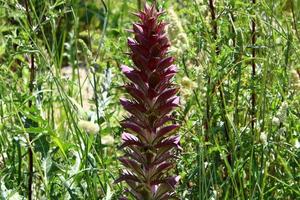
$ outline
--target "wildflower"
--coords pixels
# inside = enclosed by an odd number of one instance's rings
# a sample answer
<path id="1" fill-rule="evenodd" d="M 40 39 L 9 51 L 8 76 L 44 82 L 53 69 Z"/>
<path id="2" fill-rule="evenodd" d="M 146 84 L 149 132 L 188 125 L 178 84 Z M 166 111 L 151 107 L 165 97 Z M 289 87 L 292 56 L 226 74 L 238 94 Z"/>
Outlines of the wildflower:
<path id="1" fill-rule="evenodd" d="M 114 138 L 110 135 L 106 135 L 102 137 L 101 140 L 102 144 L 107 145 L 112 145 L 114 142 Z"/>
<path id="2" fill-rule="evenodd" d="M 280 124 L 280 119 L 277 117 L 273 117 L 272 120 L 272 124 L 276 126 L 279 126 Z"/>
<path id="3" fill-rule="evenodd" d="M 171 199 L 175 198 L 174 187 L 179 180 L 179 176 L 171 175 L 171 170 L 175 165 L 174 158 L 175 160 L 174 150 L 179 148 L 179 136 L 174 135 L 179 126 L 174 124 L 170 112 L 179 105 L 179 97 L 176 96 L 178 89 L 171 80 L 177 71 L 173 57 L 168 57 L 167 54 L 170 44 L 165 32 L 165 23 L 159 21 L 158 18 L 162 13 L 162 11 L 156 11 L 154 4 L 151 7 L 146 4 L 144 10 L 136 14 L 140 19 L 140 22 L 133 24 L 133 32 L 136 39 L 128 39 L 128 45 L 131 50 L 130 55 L 135 67 L 121 66 L 122 71 L 131 82 L 124 86 L 127 91 L 131 96 L 131 100 L 125 99 L 120 100 L 122 105 L 131 115 L 120 123 L 126 129 L 122 136 L 123 143 L 120 147 L 125 150 L 125 155 L 118 160 L 129 170 L 124 170 L 121 176 L 116 182 L 125 181 L 130 187 L 128 191 L 130 195 L 136 199 Z"/>
<path id="4" fill-rule="evenodd" d="M 264 145 L 268 144 L 267 143 L 267 134 L 265 132 L 261 132 L 260 135 L 260 142 Z"/>
<path id="5" fill-rule="evenodd" d="M 287 102 L 282 102 L 282 103 L 277 113 L 277 117 L 282 124 L 285 120 L 287 116 L 288 105 Z"/>
<path id="6" fill-rule="evenodd" d="M 193 81 L 187 77 L 185 77 L 187 76 L 183 77 L 181 81 L 181 86 L 183 87 L 181 87 L 182 103 L 185 104 L 185 103 L 189 98 L 192 93 L 193 89 L 195 89 L 197 86 L 197 84 Z"/>
<path id="7" fill-rule="evenodd" d="M 98 124 L 94 123 L 90 121 L 80 120 L 78 123 L 78 127 L 83 130 L 87 132 L 88 133 L 95 134 L 99 132 L 99 128 Z"/>
<path id="8" fill-rule="evenodd" d="M 295 69 L 292 69 L 291 72 L 291 78 L 293 82 L 295 82 L 299 80 L 300 78 L 299 74 L 298 73 Z"/>
<path id="9" fill-rule="evenodd" d="M 275 44 L 280 45 L 282 44 L 282 39 L 279 37 L 275 39 Z"/>
<path id="10" fill-rule="evenodd" d="M 298 71 L 294 69 L 292 69 L 291 72 L 291 83 L 294 90 L 299 91 L 300 89 L 300 73 L 298 73 Z"/>
<path id="11" fill-rule="evenodd" d="M 193 81 L 187 77 L 186 76 L 182 78 L 181 84 L 183 89 L 186 90 L 192 90 L 196 88 L 197 86 L 197 84 Z"/>
<path id="12" fill-rule="evenodd" d="M 184 30 L 181 20 L 175 11 L 174 7 L 171 6 L 168 10 L 168 11 L 170 14 L 169 20 L 170 22 L 168 28 L 168 33 L 172 39 L 172 41 L 173 47 L 171 47 L 174 52 L 178 55 L 184 53 L 185 50 L 189 49 L 189 40 L 187 35 L 185 31 Z"/>

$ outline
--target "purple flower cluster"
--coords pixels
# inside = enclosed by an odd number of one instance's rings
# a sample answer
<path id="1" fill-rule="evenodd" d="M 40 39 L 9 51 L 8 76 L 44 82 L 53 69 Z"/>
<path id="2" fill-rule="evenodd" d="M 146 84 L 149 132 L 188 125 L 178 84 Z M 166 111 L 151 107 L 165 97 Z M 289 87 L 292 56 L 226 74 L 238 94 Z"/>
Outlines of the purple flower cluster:
<path id="1" fill-rule="evenodd" d="M 124 87 L 131 97 L 130 99 L 121 99 L 120 101 L 125 110 L 131 115 L 120 123 L 125 130 L 122 135 L 123 142 L 121 148 L 125 150 L 125 155 L 119 158 L 120 161 L 126 168 L 116 182 L 125 181 L 129 187 L 128 191 L 133 198 L 140 200 L 151 200 L 176 199 L 174 189 L 180 177 L 170 175 L 175 164 L 175 150 L 180 148 L 179 143 L 180 137 L 175 134 L 179 126 L 173 122 L 174 120 L 169 113 L 174 109 L 179 106 L 179 97 L 176 95 L 178 91 L 178 87 L 172 83 L 172 79 L 177 71 L 173 58 L 167 55 L 170 44 L 165 31 L 166 24 L 158 20 L 159 17 L 163 12 L 156 9 L 154 5 L 151 6 L 145 5 L 145 9 L 135 15 L 141 20 L 133 25 L 134 39 L 128 39 L 128 45 L 130 48 L 130 56 L 134 64 L 132 68 L 125 66 L 121 66 L 122 71 L 130 81 Z"/>

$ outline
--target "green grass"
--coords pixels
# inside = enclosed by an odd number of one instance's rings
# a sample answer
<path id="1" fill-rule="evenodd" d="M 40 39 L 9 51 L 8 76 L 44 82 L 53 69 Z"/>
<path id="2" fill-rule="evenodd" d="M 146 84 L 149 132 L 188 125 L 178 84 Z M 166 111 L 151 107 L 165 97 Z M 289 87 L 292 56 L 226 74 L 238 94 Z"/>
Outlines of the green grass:
<path id="1" fill-rule="evenodd" d="M 175 80 L 181 87 L 181 107 L 174 114 L 181 125 L 180 131 L 182 151 L 178 152 L 179 159 L 175 172 L 182 176 L 177 191 L 179 198 L 191 200 L 220 199 L 271 199 L 295 200 L 300 197 L 300 58 L 300 0 L 268 0 L 246 1 L 238 0 L 218 1 L 211 5 L 209 0 L 164 0 L 157 3 L 167 11 L 163 18 L 169 23 L 168 33 L 173 45 L 170 52 L 176 59 L 179 70 Z M 130 64 L 127 52 L 127 37 L 132 36 L 127 31 L 136 20 L 131 13 L 137 11 L 143 1 L 135 0 L 48 0 L 0 0 L 0 199 L 28 199 L 32 191 L 32 199 L 117 199 L 124 191 L 126 184 L 113 184 L 123 166 L 116 160 L 122 153 L 118 148 L 122 131 L 119 122 L 126 114 L 119 104 L 119 98 L 126 94 L 121 87 L 125 80 L 119 69 L 121 64 Z M 251 39 L 254 33 L 257 40 Z M 211 15 L 213 9 L 215 17 Z"/>

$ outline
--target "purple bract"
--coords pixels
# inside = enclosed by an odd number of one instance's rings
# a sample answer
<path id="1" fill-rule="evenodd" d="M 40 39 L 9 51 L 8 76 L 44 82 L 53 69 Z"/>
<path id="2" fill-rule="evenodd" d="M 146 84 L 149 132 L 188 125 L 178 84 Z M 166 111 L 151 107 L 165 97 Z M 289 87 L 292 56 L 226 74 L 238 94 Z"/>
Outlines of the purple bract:
<path id="1" fill-rule="evenodd" d="M 127 168 L 116 182 L 125 181 L 129 187 L 127 191 L 134 198 L 140 200 L 154 200 L 177 199 L 174 191 L 176 183 L 179 181 L 179 176 L 171 176 L 172 169 L 175 165 L 175 150 L 180 148 L 179 143 L 180 137 L 175 134 L 179 127 L 171 116 L 170 112 L 174 109 L 179 106 L 179 97 L 176 95 L 178 91 L 178 87 L 172 83 L 172 79 L 177 71 L 177 67 L 173 64 L 174 58 L 167 56 L 168 48 L 170 47 L 170 43 L 165 32 L 165 28 L 166 24 L 157 19 L 163 12 L 157 11 L 154 5 L 151 6 L 145 5 L 144 10 L 135 15 L 141 20 L 133 25 L 134 39 L 128 39 L 128 45 L 130 48 L 130 56 L 134 64 L 132 68 L 125 66 L 121 66 L 122 71 L 129 80 L 129 83 L 124 86 L 131 97 L 130 99 L 121 99 L 120 101 L 125 110 L 129 112 L 130 116 L 121 122 L 122 127 L 126 130 L 122 135 L 123 142 L 121 148 L 125 150 L 125 155 L 119 158 L 120 162 Z"/>

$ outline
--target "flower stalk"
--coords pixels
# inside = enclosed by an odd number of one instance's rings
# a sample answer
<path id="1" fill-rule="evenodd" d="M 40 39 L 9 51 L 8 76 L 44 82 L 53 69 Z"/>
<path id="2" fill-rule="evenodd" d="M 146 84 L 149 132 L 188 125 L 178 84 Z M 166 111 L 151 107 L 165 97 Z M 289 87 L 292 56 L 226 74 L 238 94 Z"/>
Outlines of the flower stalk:
<path id="1" fill-rule="evenodd" d="M 33 138 L 32 134 L 29 134 L 29 142 L 30 144 L 28 146 L 28 169 L 29 173 L 28 182 L 28 200 L 32 200 L 33 196 L 33 178 L 34 174 L 33 167 L 34 163 L 33 162 L 33 155 L 32 142 L 34 138 Z M 32 95 L 34 88 L 34 83 L 36 74 L 35 63 L 35 58 L 33 52 L 31 55 L 30 63 L 31 61 L 30 68 L 30 76 L 29 89 L 30 95 Z M 26 10 L 27 20 L 29 24 L 30 28 L 32 28 L 32 20 L 30 15 L 29 4 L 28 0 L 25 0 L 25 6 Z M 33 103 L 31 99 L 28 102 L 28 107 L 31 108 Z M 31 41 L 31 45 L 33 46 L 33 41 Z"/>
<path id="2" fill-rule="evenodd" d="M 128 45 L 130 49 L 129 54 L 134 64 L 132 68 L 125 65 L 121 66 L 121 70 L 130 81 L 124 87 L 131 97 L 128 99 L 121 98 L 120 101 L 125 110 L 129 112 L 129 116 L 120 123 L 125 130 L 122 135 L 123 142 L 121 148 L 126 154 L 118 159 L 127 168 L 122 173 L 120 177 L 116 182 L 125 181 L 129 187 L 127 191 L 129 195 L 139 200 L 152 200 L 177 199 L 174 190 L 176 185 L 179 180 L 179 176 L 171 175 L 176 160 L 175 150 L 180 148 L 179 143 L 180 137 L 176 135 L 179 125 L 175 124 L 170 112 L 179 106 L 179 97 L 176 95 L 179 89 L 171 80 L 177 72 L 177 68 L 174 64 L 174 58 L 168 55 L 168 50 L 170 43 L 166 35 L 165 30 L 166 24 L 158 19 L 163 12 L 156 10 L 155 5 L 150 6 L 146 4 L 144 10 L 136 14 L 140 21 L 133 24 L 133 29 L 134 39 L 128 38 Z"/>

